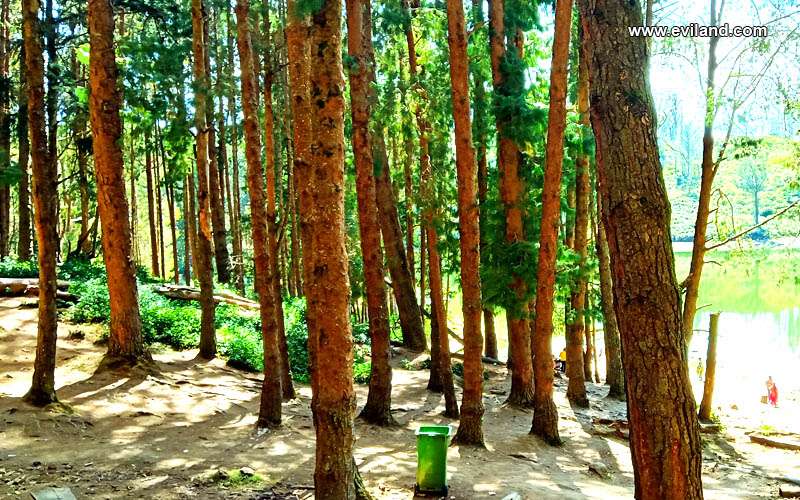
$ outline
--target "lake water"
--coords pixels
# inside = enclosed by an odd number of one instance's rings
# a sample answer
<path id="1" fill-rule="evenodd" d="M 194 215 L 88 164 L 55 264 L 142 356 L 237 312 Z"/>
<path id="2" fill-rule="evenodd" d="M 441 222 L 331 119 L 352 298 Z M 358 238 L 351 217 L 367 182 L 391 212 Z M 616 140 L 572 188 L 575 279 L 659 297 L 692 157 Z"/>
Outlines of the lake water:
<path id="1" fill-rule="evenodd" d="M 710 304 L 698 312 L 695 321 L 695 333 L 690 350 L 692 361 L 706 357 L 709 317 L 712 312 L 720 311 L 718 350 L 718 370 L 723 373 L 741 375 L 761 386 L 769 375 L 784 389 L 800 389 L 800 271 L 800 250 L 773 250 L 731 254 L 724 252 L 709 254 L 706 261 L 714 260 L 722 265 L 707 263 L 704 267 L 698 306 Z M 676 253 L 676 271 L 680 282 L 688 273 L 690 253 Z"/>

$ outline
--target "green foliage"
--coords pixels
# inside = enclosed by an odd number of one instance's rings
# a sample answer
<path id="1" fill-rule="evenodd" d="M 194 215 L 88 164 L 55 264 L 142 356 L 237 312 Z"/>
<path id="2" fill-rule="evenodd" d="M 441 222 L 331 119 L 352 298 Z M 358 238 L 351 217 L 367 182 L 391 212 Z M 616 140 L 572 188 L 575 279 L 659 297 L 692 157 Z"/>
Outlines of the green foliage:
<path id="1" fill-rule="evenodd" d="M 219 345 L 221 354 L 228 357 L 228 365 L 248 371 L 259 372 L 263 370 L 263 343 L 258 331 L 254 331 L 240 326 L 232 325 L 224 325 L 221 329 L 217 330 Z"/>
<path id="2" fill-rule="evenodd" d="M 354 382 L 360 384 L 365 384 L 369 383 L 371 371 L 371 361 L 355 362 L 354 365 Z"/>
<path id="3" fill-rule="evenodd" d="M 308 334 L 306 320 L 306 305 L 305 298 L 298 297 L 289 299 L 284 302 L 285 321 L 290 365 L 293 379 L 304 382 L 309 382 L 310 378 L 308 368 L 309 363 L 308 342 Z"/>
<path id="4" fill-rule="evenodd" d="M 67 312 L 67 319 L 75 323 L 85 323 L 108 322 L 110 315 L 110 310 L 108 290 L 108 285 L 105 277 L 88 279 L 87 281 L 76 281 L 71 283 L 70 292 L 79 297 L 79 301 Z"/>
<path id="5" fill-rule="evenodd" d="M 357 324 L 353 322 L 352 330 L 353 334 L 354 343 L 364 345 L 371 345 L 371 338 L 369 332 L 369 323 L 359 323 Z"/>
<path id="6" fill-rule="evenodd" d="M 0 261 L 0 277 L 7 278 L 39 278 L 39 271 L 37 261 L 24 261 L 20 262 L 13 258 L 8 256 L 1 260 Z"/>

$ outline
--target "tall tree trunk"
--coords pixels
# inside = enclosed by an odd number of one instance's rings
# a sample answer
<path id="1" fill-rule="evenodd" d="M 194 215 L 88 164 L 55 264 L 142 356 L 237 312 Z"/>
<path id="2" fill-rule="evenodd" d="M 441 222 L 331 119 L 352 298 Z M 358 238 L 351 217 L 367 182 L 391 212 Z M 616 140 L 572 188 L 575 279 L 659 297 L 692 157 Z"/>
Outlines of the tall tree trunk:
<path id="1" fill-rule="evenodd" d="M 279 251 L 276 203 L 276 172 L 274 138 L 274 117 L 272 101 L 272 85 L 274 77 L 273 63 L 271 55 L 268 51 L 264 66 L 264 110 L 265 159 L 267 183 L 267 220 L 271 287 L 272 287 L 275 311 L 278 327 L 278 338 L 282 369 L 281 373 L 283 398 L 289 400 L 295 397 L 289 364 L 288 345 L 286 337 L 283 310 L 282 295 L 280 283 L 280 271 L 278 265 L 278 255 Z M 263 29 L 262 42 L 269 46 L 270 30 L 269 12 L 265 9 L 263 17 Z"/>
<path id="2" fill-rule="evenodd" d="M 689 378 L 685 338 L 681 331 L 680 291 L 675 279 L 674 262 L 670 233 L 670 209 L 662 174 L 655 127 L 656 115 L 647 79 L 648 57 L 646 40 L 628 36 L 627 27 L 642 25 L 640 2 L 628 5 L 608 0 L 579 0 L 581 21 L 592 52 L 590 63 L 592 122 L 597 144 L 597 174 L 601 193 L 603 220 L 608 237 L 616 309 L 622 341 L 622 357 L 626 379 L 636 382 L 627 384 L 631 450 L 637 499 L 703 499 L 701 472 L 702 456 L 695 402 Z M 658 370 L 652 369 L 655 358 L 658 362 Z"/>
<path id="3" fill-rule="evenodd" d="M 190 235 L 190 223 L 193 218 L 189 208 L 189 185 L 188 174 L 184 176 L 183 183 L 183 197 L 182 218 L 184 222 L 184 271 L 185 283 L 187 286 L 191 286 L 192 280 L 192 252 L 193 254 Z"/>
<path id="4" fill-rule="evenodd" d="M 121 147 L 122 125 L 120 117 L 121 97 L 118 88 L 118 75 L 114 46 L 114 17 L 109 0 L 90 0 L 88 6 L 88 19 L 90 39 L 90 96 L 89 103 L 97 186 L 97 200 L 102 229 L 103 255 L 107 271 L 110 306 L 110 331 L 108 351 L 102 365 L 109 367 L 122 363 L 131 365 L 150 357 L 144 347 L 142 335 L 142 322 L 139 311 L 135 264 L 131 258 L 131 238 L 125 187 L 123 155 Z"/>
<path id="5" fill-rule="evenodd" d="M 310 73 L 311 55 L 309 17 L 305 15 L 301 17 L 299 0 L 289 0 L 287 6 L 287 20 L 286 33 L 289 64 L 288 68 L 291 85 L 291 90 L 293 131 L 294 173 L 299 204 L 299 226 L 303 253 L 302 266 L 304 291 L 311 282 L 313 269 L 312 265 L 312 229 L 314 202 L 311 191 L 312 163 L 311 139 L 312 135 L 312 109 L 309 71 Z M 312 337 L 316 331 L 315 309 L 307 308 L 306 319 L 309 335 L 309 371 L 312 384 L 315 383 L 317 371 L 316 342 Z"/>
<path id="6" fill-rule="evenodd" d="M 44 62 L 42 46 L 42 32 L 39 19 L 39 0 L 22 0 L 26 62 L 28 114 L 33 163 L 34 200 L 35 208 L 34 212 L 38 243 L 39 295 L 37 346 L 31 387 L 23 400 L 37 406 L 43 406 L 57 401 L 54 378 L 57 331 L 56 287 L 57 273 L 56 266 L 57 238 L 56 231 L 57 167 L 50 149 L 46 131 L 44 81 Z"/>
<path id="7" fill-rule="evenodd" d="M 163 215 L 162 192 L 162 178 L 163 162 L 159 152 L 158 144 L 160 140 L 160 128 L 156 125 L 155 132 L 154 171 L 154 179 L 157 208 L 157 228 L 158 236 L 161 276 L 165 281 L 167 277 L 166 263 L 164 230 Z M 163 179 L 167 178 L 164 174 Z"/>
<path id="8" fill-rule="evenodd" d="M 391 389 L 392 371 L 389 365 L 390 333 L 382 253 L 380 242 L 380 229 L 376 199 L 376 192 L 370 120 L 371 111 L 368 98 L 370 79 L 365 44 L 371 45 L 371 20 L 369 0 L 347 0 L 348 53 L 353 62 L 349 68 L 351 109 L 353 128 L 353 148 L 356 171 L 356 182 L 358 205 L 359 228 L 364 271 L 371 347 L 371 368 L 367 403 L 358 417 L 370 423 L 385 426 L 397 424 L 391 414 Z"/>
<path id="9" fill-rule="evenodd" d="M 261 325 L 264 353 L 264 367 L 265 375 L 261 396 L 261 402 L 258 423 L 259 427 L 278 425 L 281 419 L 281 362 L 278 340 L 277 308 L 272 285 L 273 273 L 270 263 L 268 243 L 268 227 L 267 198 L 260 155 L 261 147 L 257 118 L 257 89 L 256 76 L 253 69 L 253 58 L 251 37 L 249 0 L 238 0 L 235 9 L 237 20 L 238 46 L 241 68 L 242 96 L 242 105 L 245 117 L 244 125 L 245 133 L 245 151 L 247 163 L 247 179 L 250 197 L 254 252 L 256 285 L 261 309 Z"/>
<path id="10" fill-rule="evenodd" d="M 204 43 L 205 8 L 202 0 L 192 0 L 193 52 L 195 95 L 195 115 L 198 185 L 197 199 L 199 218 L 199 227 L 197 233 L 197 251 L 195 255 L 197 263 L 197 276 L 200 283 L 201 295 L 200 303 L 202 312 L 200 346 L 199 356 L 204 359 L 211 359 L 216 356 L 215 317 L 215 307 L 213 297 L 213 272 L 212 263 L 213 253 L 210 215 L 211 209 L 209 201 L 209 133 L 207 127 L 207 93 L 209 86 Z"/>
<path id="11" fill-rule="evenodd" d="M 720 312 L 710 314 L 708 346 L 707 349 L 706 370 L 703 395 L 700 406 L 698 418 L 703 422 L 711 422 L 712 406 L 712 401 L 715 382 L 717 349 L 718 333 L 718 329 Z"/>
<path id="12" fill-rule="evenodd" d="M 378 160 L 383 161 L 383 166 L 377 176 L 377 199 L 386 254 L 394 292 L 397 300 L 404 346 L 412 350 L 421 351 L 427 347 L 420 310 L 416 300 L 413 279 L 403 242 L 403 236 L 397 212 L 397 204 L 392 184 L 389 166 L 382 129 L 376 136 L 375 145 L 378 150 Z M 413 44 L 413 29 L 410 23 L 408 28 L 410 59 L 410 68 L 412 75 L 416 74 L 416 55 Z M 427 138 L 420 133 L 421 165 L 429 161 L 427 150 Z"/>
<path id="13" fill-rule="evenodd" d="M 605 354 L 607 359 L 606 384 L 610 385 L 607 397 L 617 399 L 625 399 L 625 386 L 620 349 L 620 337 L 614 303 L 608 244 L 604 224 L 599 219 L 596 245 L 599 267 L 601 302 L 603 314 Z M 601 207 L 601 199 L 598 191 L 598 215 Z"/>
<path id="14" fill-rule="evenodd" d="M 89 219 L 89 202 L 88 189 L 89 185 L 88 172 L 88 151 L 85 143 L 86 137 L 86 118 L 82 112 L 78 112 L 75 117 L 73 124 L 77 152 L 78 174 L 78 179 L 80 195 L 80 233 L 79 241 L 83 240 L 79 250 L 84 254 L 89 254 L 91 250 L 91 242 L 88 237 L 90 228 Z M 84 76 L 83 65 L 79 65 L 75 49 L 71 49 L 71 70 L 78 88 L 86 89 L 87 84 Z"/>
<path id="15" fill-rule="evenodd" d="M 442 374 L 442 367 L 440 350 L 439 327 L 438 316 L 436 307 L 431 307 L 431 331 L 430 335 L 431 339 L 430 356 L 431 365 L 429 381 L 427 386 L 427 390 L 436 393 L 444 393 L 444 388 Z M 433 306 L 434 303 L 432 289 L 431 294 L 430 301 Z M 425 256 L 425 252 L 421 252 L 421 259 Z M 420 270 L 424 271 L 425 267 L 421 265 Z M 422 243 L 424 245 L 424 238 Z"/>
<path id="16" fill-rule="evenodd" d="M 412 285 L 413 285 L 415 274 L 414 241 L 413 234 L 414 236 L 413 198 L 413 181 L 411 165 L 411 148 L 414 146 L 410 137 L 406 141 L 406 153 L 403 164 L 404 172 L 405 215 L 406 227 L 406 244 L 407 260 L 409 268 L 409 272 L 412 278 Z"/>
<path id="17" fill-rule="evenodd" d="M 237 125 L 236 120 L 237 110 L 233 70 L 234 66 L 233 53 L 233 29 L 230 1 L 226 5 L 227 31 L 227 65 L 229 72 L 227 103 L 229 116 L 231 123 L 230 127 L 232 159 L 231 206 L 230 215 L 232 238 L 232 263 L 235 286 L 240 293 L 244 295 L 244 273 L 242 239 L 240 220 L 241 209 L 240 203 L 238 143 Z"/>
<path id="18" fill-rule="evenodd" d="M 137 196 L 135 178 L 136 180 L 135 165 L 135 138 L 132 133 L 129 134 L 130 142 L 129 158 L 130 180 L 130 191 L 129 195 L 131 200 L 131 206 L 130 221 L 132 248 L 132 257 L 135 265 L 139 265 L 139 253 L 137 237 L 138 232 L 137 225 L 138 220 L 137 207 Z"/>
<path id="19" fill-rule="evenodd" d="M 148 200 L 148 215 L 150 232 L 151 266 L 153 276 L 157 278 L 161 276 L 159 261 L 159 253 L 158 238 L 156 228 L 156 212 L 154 194 L 154 190 L 152 158 L 152 154 L 150 146 L 151 140 L 148 132 L 145 137 L 145 164 L 147 188 Z"/>
<path id="20" fill-rule="evenodd" d="M 473 127 L 473 138 L 476 142 L 477 152 L 477 168 L 479 213 L 481 232 L 481 249 L 485 248 L 485 224 L 486 208 L 482 208 L 488 198 L 488 174 L 487 141 L 486 130 L 487 126 L 488 112 L 483 73 L 476 67 L 473 71 L 474 88 L 474 99 L 475 105 Z M 484 307 L 483 312 L 485 348 L 485 355 L 494 359 L 498 358 L 496 333 L 494 323 L 494 312 L 490 309 Z M 472 0 L 471 8 L 473 26 L 479 26 L 485 22 L 482 3 L 480 0 Z"/>
<path id="21" fill-rule="evenodd" d="M 587 300 L 587 280 L 579 275 L 573 284 L 570 300 L 572 320 L 567 323 L 566 332 L 567 369 L 568 383 L 567 396 L 570 402 L 580 407 L 589 407 L 589 402 L 585 386 L 586 379 L 591 381 L 591 371 L 586 375 L 586 367 L 591 365 L 591 356 L 587 359 L 583 349 L 584 337 L 587 330 L 585 323 L 585 312 Z M 588 242 L 590 178 L 589 173 L 590 164 L 588 156 L 582 150 L 576 157 L 575 202 L 575 221 L 573 233 L 573 249 L 580 259 L 578 263 L 579 267 L 585 266 Z M 588 94 L 588 63 L 585 51 L 580 49 L 578 77 L 578 107 L 581 114 L 581 125 L 587 125 L 589 107 Z"/>
<path id="22" fill-rule="evenodd" d="M 207 144 L 208 150 L 208 187 L 213 244 L 213 255 L 216 265 L 217 278 L 220 283 L 230 283 L 230 271 L 225 222 L 224 217 L 224 206 L 221 194 L 219 178 L 219 172 L 214 114 L 213 98 L 206 105 Z M 211 89 L 211 71 L 210 58 L 211 46 L 208 5 L 206 2 L 203 24 L 205 72 L 207 83 L 207 90 Z M 218 80 L 220 75 L 216 75 Z"/>
<path id="23" fill-rule="evenodd" d="M 561 441 L 558 430 L 558 414 L 553 398 L 554 373 L 551 348 L 553 304 L 561 197 L 561 184 L 564 134 L 566 125 L 566 87 L 572 13 L 572 0 L 561 0 L 556 3 L 555 25 L 551 74 L 549 113 L 546 149 L 546 163 L 542 196 L 542 209 L 534 329 L 534 367 L 535 375 L 534 414 L 531 432 L 552 445 L 558 445 Z"/>
<path id="24" fill-rule="evenodd" d="M 509 321 L 509 343 L 515 355 L 512 367 L 512 384 L 507 403 L 519 407 L 530 407 L 533 397 L 533 368 L 532 364 L 529 316 L 526 297 L 527 285 L 521 277 L 515 275 L 512 280 L 511 287 L 517 298 L 517 304 L 506 311 Z M 512 115 L 497 118 L 498 148 L 497 146 L 498 166 L 501 175 L 499 190 L 505 213 L 505 238 L 508 245 L 523 243 L 525 239 L 523 218 L 525 183 L 519 172 L 519 164 L 520 152 L 517 144 L 503 131 L 511 125 Z M 509 82 L 501 68 L 501 63 L 507 56 L 506 33 L 514 33 L 514 26 L 505 26 L 505 0 L 490 0 L 489 5 L 490 40 L 492 75 L 495 92 L 505 95 L 518 93 L 519 88 L 512 88 L 514 82 Z"/>
<path id="25" fill-rule="evenodd" d="M 449 55 L 457 167 L 458 189 L 459 239 L 461 266 L 462 307 L 464 322 L 463 332 L 464 344 L 464 390 L 462 398 L 460 423 L 454 442 L 460 444 L 484 446 L 482 423 L 484 411 L 483 402 L 483 366 L 482 362 L 483 344 L 481 329 L 482 303 L 481 298 L 481 283 L 479 274 L 480 258 L 480 235 L 476 180 L 477 170 L 472 135 L 469 83 L 469 65 L 467 51 L 466 23 L 462 0 L 447 0 L 447 14 Z"/>
<path id="26" fill-rule="evenodd" d="M 348 309 L 350 291 L 345 243 L 344 190 L 344 166 L 345 158 L 344 119 L 345 103 L 343 93 L 345 86 L 341 56 L 342 36 L 342 6 L 340 0 L 324 0 L 312 17 L 309 41 L 311 49 L 309 83 L 317 105 L 311 107 L 312 139 L 311 149 L 314 174 L 309 187 L 316 203 L 312 215 L 313 227 L 311 250 L 305 256 L 314 272 L 309 274 L 307 284 L 308 308 L 313 311 L 315 332 L 308 339 L 315 344 L 317 375 L 312 381 L 312 407 L 316 432 L 316 447 L 315 490 L 320 500 L 355 498 L 356 469 L 353 457 L 355 397 L 353 382 L 353 341 Z"/>
<path id="27" fill-rule="evenodd" d="M 1 0 L 0 5 L 0 80 L 2 84 L 0 88 L 0 172 L 10 168 L 11 141 L 11 130 L 10 123 L 12 118 L 10 114 L 11 81 L 9 73 L 10 47 L 9 43 L 10 33 L 9 0 Z M 10 206 L 11 196 L 11 190 L 10 185 L 0 186 L 0 259 L 9 255 L 10 250 L 11 216 Z"/>
<path id="28" fill-rule="evenodd" d="M 445 416 L 454 419 L 459 419 L 459 409 L 454 387 L 451 363 L 447 318 L 442 292 L 441 260 L 437 247 L 438 239 L 435 229 L 432 225 L 433 217 L 432 209 L 427 209 L 425 224 L 427 233 L 429 266 L 430 272 L 431 308 L 436 310 L 436 315 L 438 331 L 437 335 L 439 343 L 439 366 L 442 388 L 445 398 Z M 427 173 L 423 173 L 423 183 L 427 184 L 426 191 L 432 191 L 432 180 L 430 176 L 430 169 Z"/>
<path id="29" fill-rule="evenodd" d="M 187 174 L 188 190 L 187 195 L 189 200 L 188 204 L 189 210 L 187 219 L 190 243 L 192 269 L 195 279 L 199 281 L 198 262 L 198 251 L 197 242 L 198 238 L 197 229 L 197 217 L 194 215 L 197 213 L 195 187 L 194 179 L 195 173 L 194 168 Z"/>
<path id="30" fill-rule="evenodd" d="M 18 149 L 19 154 L 18 163 L 21 174 L 18 190 L 19 219 L 18 260 L 23 262 L 31 260 L 31 216 L 29 194 L 29 163 L 30 149 L 28 129 L 28 112 L 27 99 L 26 56 L 25 43 L 20 47 L 20 67 L 18 133 L 19 142 Z"/>
<path id="31" fill-rule="evenodd" d="M 170 226 L 172 242 L 173 266 L 174 270 L 173 274 L 175 285 L 180 284 L 179 259 L 177 241 L 175 206 L 175 202 L 174 185 L 167 186 L 168 205 L 170 222 Z"/>
<path id="32" fill-rule="evenodd" d="M 706 103 L 701 170 L 701 181 L 689 274 L 684 283 L 686 292 L 683 304 L 682 329 L 687 349 L 691 346 L 701 278 L 706 250 L 706 239 L 714 179 L 717 171 L 717 166 L 714 161 L 714 144 L 713 129 L 718 97 L 715 91 L 715 73 L 718 65 L 716 53 L 719 37 L 710 37 L 709 45 L 708 71 L 706 85 Z M 724 5 L 723 1 L 718 13 L 716 0 L 710 0 L 711 26 L 718 26 Z"/>

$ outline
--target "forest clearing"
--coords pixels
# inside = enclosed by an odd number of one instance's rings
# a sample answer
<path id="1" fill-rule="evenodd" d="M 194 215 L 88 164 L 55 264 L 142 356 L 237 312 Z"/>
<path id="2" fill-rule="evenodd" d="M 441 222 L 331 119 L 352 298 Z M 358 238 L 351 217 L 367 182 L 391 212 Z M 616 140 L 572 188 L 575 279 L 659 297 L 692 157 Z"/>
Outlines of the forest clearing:
<path id="1" fill-rule="evenodd" d="M 81 340 L 68 340 L 69 332 L 82 328 L 63 324 L 63 346 L 55 373 L 65 386 L 58 393 L 73 406 L 75 414 L 37 411 L 18 403 L 27 386 L 35 345 L 35 309 L 19 307 L 20 299 L 0 299 L 0 306 L 10 328 L 2 332 L 4 342 L 12 341 L 23 354 L 12 361 L 3 351 L 0 412 L 3 417 L 0 496 L 19 499 L 46 485 L 69 486 L 78 498 L 157 499 L 207 498 L 212 499 L 309 498 L 314 456 L 314 438 L 307 385 L 298 386 L 298 399 L 284 404 L 282 427 L 264 435 L 255 429 L 261 379 L 227 366 L 220 360 L 204 362 L 195 359 L 197 351 L 167 351 L 153 355 L 161 370 L 158 375 L 134 374 L 129 377 L 93 373 L 105 350 L 93 344 L 92 334 Z M 614 499 L 628 496 L 634 476 L 625 437 L 608 436 L 610 427 L 593 423 L 593 419 L 626 420 L 625 402 L 604 399 L 607 390 L 601 384 L 587 386 L 592 409 L 571 408 L 565 396 L 565 380 L 556 381 L 556 395 L 566 447 L 549 448 L 527 434 L 531 412 L 501 405 L 509 388 L 503 368 L 486 365 L 490 371 L 485 398 L 488 449 L 450 448 L 449 457 L 451 493 L 458 499 L 501 498 L 516 491 L 524 498 L 561 499 Z M 757 401 L 749 403 L 736 396 L 735 381 L 719 388 L 723 432 L 704 435 L 704 476 L 706 499 L 749 499 L 776 498 L 778 490 L 788 484 L 768 476 L 800 476 L 797 452 L 771 448 L 750 442 L 746 434 L 770 424 L 774 432 L 800 432 L 798 422 L 790 416 L 800 410 L 800 393 L 786 394 L 781 414 L 764 414 Z M 398 347 L 393 358 L 393 413 L 400 426 L 388 429 L 357 422 L 356 458 L 369 490 L 381 499 L 409 499 L 412 494 L 416 464 L 414 430 L 420 424 L 453 424 L 442 416 L 442 401 L 425 390 L 428 372 L 403 370 L 400 361 L 417 355 Z M 251 484 L 232 485 L 213 479 L 216 472 L 236 470 L 250 466 L 262 479 Z M 366 386 L 357 389 L 359 401 L 366 401 Z M 598 462 L 606 467 L 607 472 L 589 470 Z M 738 410 L 730 410 L 730 401 L 738 401 Z M 276 497 L 262 496 L 264 491 L 275 491 Z"/>
<path id="2" fill-rule="evenodd" d="M 789 0 L 0 0 L 0 498 L 45 500 L 110 499 L 370 500 L 419 498 L 524 500 L 537 498 L 670 500 L 800 498 L 800 6 Z"/>

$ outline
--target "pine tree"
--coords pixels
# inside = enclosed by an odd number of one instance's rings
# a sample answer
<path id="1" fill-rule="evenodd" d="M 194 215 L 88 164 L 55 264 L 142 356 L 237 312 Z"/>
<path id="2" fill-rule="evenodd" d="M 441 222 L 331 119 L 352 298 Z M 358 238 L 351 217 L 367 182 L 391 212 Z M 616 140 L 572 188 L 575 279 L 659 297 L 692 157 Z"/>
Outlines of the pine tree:
<path id="1" fill-rule="evenodd" d="M 127 201 L 125 192 L 124 167 L 121 147 L 122 125 L 119 111 L 121 100 L 117 82 L 117 69 L 114 46 L 114 17 L 109 0 L 89 0 L 88 13 L 90 41 L 90 116 L 94 147 L 98 210 L 101 219 L 103 252 L 108 277 L 110 305 L 110 331 L 108 352 L 104 362 L 105 366 L 112 367 L 120 363 L 135 364 L 141 359 L 150 358 L 143 345 L 142 332 L 142 323 L 139 311 L 135 266 L 131 257 L 131 240 Z"/>
<path id="2" fill-rule="evenodd" d="M 566 124 L 566 95 L 567 69 L 572 11 L 572 0 L 559 0 L 556 5 L 555 32 L 551 72 L 550 102 L 546 149 L 546 162 L 544 184 L 542 195 L 542 210 L 538 268 L 537 291 L 535 307 L 534 352 L 535 385 L 534 402 L 534 414 L 531 432 L 552 445 L 560 444 L 558 429 L 558 414 L 553 398 L 553 365 L 551 348 L 555 271 L 558 243 L 558 227 L 560 214 L 562 165 L 564 152 L 563 143 Z"/>
<path id="3" fill-rule="evenodd" d="M 638 1 L 629 6 L 610 0 L 579 0 L 578 4 L 587 39 L 591 41 L 590 75 L 591 87 L 591 120 L 598 147 L 597 173 L 602 202 L 602 217 L 609 243 L 616 310 L 622 343 L 622 357 L 626 379 L 635 382 L 627 384 L 631 450 L 637 499 L 681 498 L 690 500 L 703 498 L 701 473 L 702 455 L 695 401 L 692 392 L 687 365 L 685 338 L 681 329 L 681 293 L 675 278 L 674 261 L 670 232 L 670 211 L 657 144 L 655 124 L 656 115 L 648 81 L 648 52 L 646 39 L 627 36 L 627 27 L 642 25 L 641 8 Z M 658 359 L 658 370 L 653 370 L 653 359 Z"/>
<path id="4" fill-rule="evenodd" d="M 38 243 L 39 285 L 38 333 L 32 385 L 23 400 L 37 406 L 43 406 L 57 401 L 54 377 L 56 356 L 57 323 L 56 292 L 57 216 L 56 212 L 57 194 L 57 167 L 46 129 L 43 42 L 39 13 L 40 7 L 39 0 L 22 0 L 25 43 L 28 116 L 33 165 L 35 220 Z"/>

